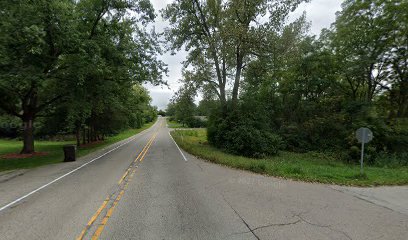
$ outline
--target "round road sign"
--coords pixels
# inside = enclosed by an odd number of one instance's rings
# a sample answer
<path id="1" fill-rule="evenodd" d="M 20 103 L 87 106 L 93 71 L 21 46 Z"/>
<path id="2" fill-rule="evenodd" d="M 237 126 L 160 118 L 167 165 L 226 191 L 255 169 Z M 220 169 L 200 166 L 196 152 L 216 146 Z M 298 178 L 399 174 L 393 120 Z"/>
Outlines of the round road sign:
<path id="1" fill-rule="evenodd" d="M 366 143 L 370 142 L 373 138 L 373 134 L 371 130 L 367 128 L 359 128 L 356 132 L 356 137 L 359 143 Z"/>

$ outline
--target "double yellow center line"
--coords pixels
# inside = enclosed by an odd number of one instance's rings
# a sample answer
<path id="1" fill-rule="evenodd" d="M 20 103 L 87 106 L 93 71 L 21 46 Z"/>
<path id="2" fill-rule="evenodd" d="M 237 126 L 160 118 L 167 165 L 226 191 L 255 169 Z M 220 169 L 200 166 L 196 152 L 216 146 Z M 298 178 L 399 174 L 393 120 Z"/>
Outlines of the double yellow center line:
<path id="1" fill-rule="evenodd" d="M 88 222 L 86 226 L 81 233 L 77 238 L 77 240 L 82 240 L 85 236 L 87 232 L 91 227 L 100 215 L 104 209 L 108 206 L 109 202 L 113 202 L 112 203 L 95 232 L 92 236 L 91 240 L 95 240 L 99 238 L 106 224 L 113 212 L 116 206 L 122 197 L 129 183 L 132 179 L 136 171 L 137 165 L 136 165 L 138 161 L 142 162 L 143 160 L 158 134 L 158 129 L 149 140 L 141 151 L 136 158 L 125 172 L 121 178 L 118 182 L 119 190 L 119 194 L 114 198 L 115 193 L 107 197 L 100 207 Z M 163 124 L 158 127 L 160 128 Z M 122 183 L 125 181 L 124 185 Z"/>

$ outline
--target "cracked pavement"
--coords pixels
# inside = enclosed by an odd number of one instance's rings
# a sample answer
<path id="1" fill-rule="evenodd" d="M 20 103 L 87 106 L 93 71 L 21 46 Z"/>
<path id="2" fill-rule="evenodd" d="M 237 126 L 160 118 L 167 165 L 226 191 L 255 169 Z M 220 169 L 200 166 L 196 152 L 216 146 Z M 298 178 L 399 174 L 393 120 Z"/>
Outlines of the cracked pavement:
<path id="1" fill-rule="evenodd" d="M 354 240 L 361 239 L 408 239 L 408 215 L 404 212 L 408 207 L 408 199 L 401 198 L 394 207 L 393 201 L 369 201 L 358 195 L 360 190 L 351 188 L 299 182 L 269 177 L 232 169 L 203 161 L 185 153 L 188 161 L 184 160 L 169 135 L 167 127 L 162 127 L 145 158 L 139 165 L 133 177 L 101 234 L 100 239 L 253 239 L 314 239 Z M 149 130 L 141 135 L 140 139 L 126 147 L 95 162 L 73 175 L 27 199 L 22 203 L 4 212 L 0 212 L 0 239 L 75 239 L 102 202 L 106 194 L 111 192 L 115 185 L 140 149 L 147 141 L 152 132 Z M 10 192 L 11 196 L 19 195 L 10 188 L 27 181 L 26 186 L 22 186 L 23 190 L 29 189 L 35 182 L 29 182 L 29 177 L 38 175 L 50 171 L 50 176 L 56 176 L 54 169 L 64 170 L 68 166 L 56 165 L 31 171 L 0 184 L 0 192 Z M 380 196 L 399 196 L 398 192 L 388 189 Z M 0 202 L 8 197 L 4 196 L 0 198 Z M 364 194 L 368 199 L 372 195 Z"/>

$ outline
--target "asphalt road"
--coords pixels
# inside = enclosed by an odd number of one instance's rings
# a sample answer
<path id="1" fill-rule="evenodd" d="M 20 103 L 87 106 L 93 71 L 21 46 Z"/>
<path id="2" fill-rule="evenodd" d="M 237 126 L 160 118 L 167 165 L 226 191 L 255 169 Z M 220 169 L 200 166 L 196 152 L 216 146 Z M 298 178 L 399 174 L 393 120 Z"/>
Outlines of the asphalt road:
<path id="1" fill-rule="evenodd" d="M 164 119 L 159 119 L 154 126 L 130 139 L 121 142 L 72 163 L 58 164 L 25 171 L 17 171 L 0 175 L 0 239 L 135 239 L 321 239 L 408 239 L 408 199 L 400 197 L 395 206 L 391 200 L 388 206 L 381 201 L 371 201 L 370 194 L 365 193 L 366 197 L 361 197 L 359 189 L 298 182 L 273 178 L 232 169 L 205 162 L 185 153 L 185 159 L 169 135 Z M 388 189 L 382 195 L 391 196 Z"/>

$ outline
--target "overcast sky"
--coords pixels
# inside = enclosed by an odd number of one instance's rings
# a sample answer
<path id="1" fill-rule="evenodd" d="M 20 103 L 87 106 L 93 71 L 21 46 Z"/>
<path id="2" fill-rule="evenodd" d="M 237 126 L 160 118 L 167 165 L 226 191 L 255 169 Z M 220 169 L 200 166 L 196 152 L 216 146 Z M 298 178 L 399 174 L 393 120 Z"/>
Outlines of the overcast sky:
<path id="1" fill-rule="evenodd" d="M 174 92 L 181 86 L 178 81 L 181 77 L 181 62 L 185 60 L 186 52 L 182 51 L 173 56 L 167 53 L 160 57 L 168 66 L 169 71 L 168 76 L 163 78 L 168 82 L 169 86 L 156 86 L 144 85 L 149 89 L 152 100 L 152 104 L 160 109 L 165 109 Z M 308 19 L 311 23 L 311 34 L 318 35 L 320 34 L 321 29 L 330 27 L 331 23 L 335 22 L 335 13 L 341 9 L 342 0 L 311 0 L 311 3 L 303 4 L 292 14 L 292 17 L 296 17 L 301 15 L 305 11 Z M 151 0 L 152 3 L 158 15 L 160 15 L 158 11 L 163 8 L 173 0 Z M 161 32 L 168 24 L 159 16 L 156 19 L 155 27 L 157 32 Z"/>

